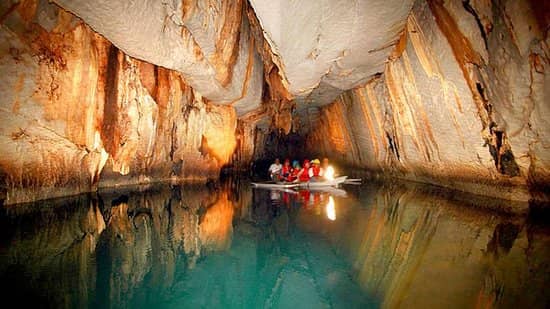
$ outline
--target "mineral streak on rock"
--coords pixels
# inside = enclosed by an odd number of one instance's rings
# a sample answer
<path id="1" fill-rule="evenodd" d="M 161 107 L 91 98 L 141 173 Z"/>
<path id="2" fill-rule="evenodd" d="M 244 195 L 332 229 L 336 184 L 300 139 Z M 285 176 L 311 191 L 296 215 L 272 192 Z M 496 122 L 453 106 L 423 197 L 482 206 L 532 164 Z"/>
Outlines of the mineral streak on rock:
<path id="1" fill-rule="evenodd" d="M 140 1 L 130 5 L 120 2 L 100 1 L 69 1 L 61 0 L 56 3 L 80 17 L 96 31 L 101 34 L 128 55 L 163 67 L 179 71 L 193 88 L 210 101 L 218 103 L 231 103 L 241 96 L 249 61 L 257 61 L 256 57 L 248 58 L 248 51 L 250 39 L 247 22 L 243 18 L 243 1 L 182 1 L 169 2 L 147 1 Z M 249 105 L 259 104 L 253 96 L 241 99 Z M 261 94 L 261 88 L 248 89 L 249 93 Z M 255 70 L 256 77 L 262 75 L 261 70 Z"/>

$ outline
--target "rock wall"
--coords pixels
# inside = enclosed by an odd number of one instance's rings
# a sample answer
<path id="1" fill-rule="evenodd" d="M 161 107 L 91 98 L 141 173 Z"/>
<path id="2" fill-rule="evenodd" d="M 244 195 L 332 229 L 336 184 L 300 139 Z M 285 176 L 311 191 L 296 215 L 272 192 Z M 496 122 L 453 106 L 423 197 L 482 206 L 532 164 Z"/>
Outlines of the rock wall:
<path id="1" fill-rule="evenodd" d="M 411 179 L 434 183 L 481 194 L 521 200 L 540 198 L 535 191 L 544 191 L 550 182 L 550 106 L 546 97 L 549 87 L 549 78 L 545 68 L 550 64 L 548 56 L 548 16 L 541 17 L 537 1 L 481 1 L 468 2 L 432 0 L 417 2 L 408 19 L 406 27 L 383 71 L 365 85 L 348 91 L 316 113 L 309 112 L 304 116 L 314 123 L 307 130 L 309 152 L 327 155 L 347 164 Z"/>
<path id="2" fill-rule="evenodd" d="M 25 1 L 12 4 L 8 2 L 2 4 L 2 24 L 0 28 L 0 92 L 2 96 L 0 103 L 0 180 L 6 204 L 90 191 L 100 186 L 145 182 L 167 178 L 190 179 L 204 179 L 218 176 L 220 168 L 229 162 L 236 145 L 235 132 L 237 117 L 234 107 L 212 104 L 189 86 L 179 73 L 138 60 L 125 54 L 73 15 L 45 1 Z"/>

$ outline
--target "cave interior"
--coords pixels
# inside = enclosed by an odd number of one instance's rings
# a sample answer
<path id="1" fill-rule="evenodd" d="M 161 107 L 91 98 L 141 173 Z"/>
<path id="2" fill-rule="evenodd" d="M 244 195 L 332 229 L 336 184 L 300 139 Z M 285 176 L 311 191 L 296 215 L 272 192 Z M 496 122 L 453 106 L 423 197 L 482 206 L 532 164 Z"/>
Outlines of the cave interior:
<path id="1" fill-rule="evenodd" d="M 456 1 L 452 0 L 309 0 L 297 1 L 237 0 L 113 1 L 91 0 L 10 0 L 0 3 L 0 94 L 0 167 L 2 204 L 13 204 L 94 191 L 102 187 L 163 181 L 203 181 L 220 177 L 220 173 L 248 173 L 251 166 L 262 167 L 275 158 L 328 158 L 342 171 L 363 171 L 365 177 L 391 177 L 432 184 L 476 194 L 518 201 L 548 200 L 550 177 L 550 105 L 547 97 L 549 56 L 548 38 L 550 2 L 533 0 Z"/>

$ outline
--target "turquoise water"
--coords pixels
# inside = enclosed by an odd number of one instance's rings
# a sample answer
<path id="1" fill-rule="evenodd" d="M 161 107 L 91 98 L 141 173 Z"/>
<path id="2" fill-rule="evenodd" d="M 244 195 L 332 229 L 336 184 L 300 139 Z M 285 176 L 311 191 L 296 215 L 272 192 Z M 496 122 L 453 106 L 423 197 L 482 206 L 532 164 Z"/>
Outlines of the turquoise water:
<path id="1" fill-rule="evenodd" d="M 253 190 L 247 182 L 232 181 L 204 186 L 177 186 L 161 185 L 113 190 L 65 199 L 4 207 L 1 216 L 0 276 L 6 300 L 24 306 L 84 308 L 394 308 L 416 308 L 523 307 L 544 308 L 549 306 L 550 229 L 546 220 L 533 216 L 500 214 L 486 208 L 506 208 L 508 202 L 484 199 L 441 191 L 437 188 L 408 184 L 365 184 L 361 186 L 346 186 L 329 192 Z"/>

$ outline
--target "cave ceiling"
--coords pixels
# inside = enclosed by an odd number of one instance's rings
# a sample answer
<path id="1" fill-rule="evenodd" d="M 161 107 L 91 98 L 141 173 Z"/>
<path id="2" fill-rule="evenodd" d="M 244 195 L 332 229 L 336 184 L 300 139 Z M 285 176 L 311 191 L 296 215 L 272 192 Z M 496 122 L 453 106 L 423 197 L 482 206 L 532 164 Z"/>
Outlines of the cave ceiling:
<path id="1" fill-rule="evenodd" d="M 276 1 L 268 0 L 232 1 L 212 0 L 160 1 L 54 0 L 57 4 L 78 16 L 128 55 L 161 66 L 178 71 L 191 86 L 205 98 L 214 103 L 234 105 L 239 115 L 244 115 L 260 107 L 269 67 L 276 67 L 276 74 L 287 101 L 296 101 L 298 109 L 331 103 L 341 92 L 363 84 L 376 74 L 383 71 L 384 64 L 401 34 L 414 0 L 286 0 Z M 254 26 L 262 28 L 254 31 Z"/>

